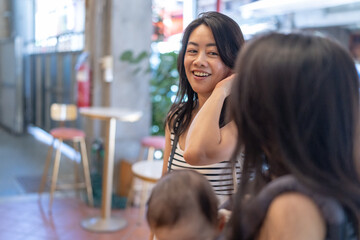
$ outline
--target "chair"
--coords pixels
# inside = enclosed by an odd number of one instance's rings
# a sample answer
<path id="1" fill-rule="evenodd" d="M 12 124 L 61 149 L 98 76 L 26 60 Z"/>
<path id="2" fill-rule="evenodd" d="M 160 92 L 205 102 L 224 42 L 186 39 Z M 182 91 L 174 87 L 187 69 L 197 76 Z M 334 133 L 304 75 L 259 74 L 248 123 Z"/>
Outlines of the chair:
<path id="1" fill-rule="evenodd" d="M 127 205 L 129 206 L 133 201 L 134 197 L 136 184 L 135 183 L 135 178 L 141 180 L 140 209 L 138 222 L 140 222 L 140 218 L 144 216 L 145 212 L 145 208 L 148 190 L 147 192 L 148 183 L 153 184 L 157 182 L 161 178 L 163 161 L 161 160 L 154 160 L 154 156 L 155 150 L 164 150 L 165 146 L 165 137 L 161 136 L 148 136 L 141 139 L 141 147 L 139 156 L 138 161 L 133 164 L 131 169 L 134 177 L 132 184 L 128 197 Z M 144 161 L 144 154 L 147 150 L 147 157 Z"/>
<path id="2" fill-rule="evenodd" d="M 145 208 L 148 192 L 148 183 L 153 184 L 157 182 L 161 177 L 162 173 L 162 168 L 163 162 L 162 160 L 158 160 L 152 161 L 143 160 L 133 164 L 132 169 L 133 176 L 142 181 L 142 185 L 140 201 L 139 223 L 141 218 L 145 215 Z"/>
<path id="3" fill-rule="evenodd" d="M 75 189 L 82 188 L 86 188 L 89 204 L 93 207 L 93 197 L 88 160 L 85 142 L 85 133 L 81 130 L 74 128 L 64 127 L 65 121 L 75 121 L 77 118 L 77 107 L 72 104 L 59 104 L 55 103 L 51 105 L 50 111 L 51 119 L 60 122 L 60 127 L 52 129 L 50 133 L 53 138 L 52 144 L 50 145 L 39 189 L 40 196 L 44 190 L 50 165 L 52 158 L 52 153 L 56 142 L 58 142 L 55 156 L 51 178 L 49 211 L 51 212 L 53 200 L 53 196 L 56 189 L 67 189 L 71 188 Z M 78 163 L 74 160 L 74 184 L 57 184 L 60 163 L 61 155 L 61 146 L 64 141 L 71 141 L 75 150 L 78 151 L 78 145 L 80 148 L 80 153 L 83 166 L 84 178 L 84 182 L 79 182 L 78 173 Z"/>
<path id="4" fill-rule="evenodd" d="M 141 147 L 138 161 L 140 161 L 144 159 L 144 154 L 147 149 L 147 158 L 145 158 L 149 161 L 151 161 L 155 158 L 154 157 L 155 150 L 164 150 L 165 146 L 165 137 L 163 136 L 146 136 L 141 139 Z"/>

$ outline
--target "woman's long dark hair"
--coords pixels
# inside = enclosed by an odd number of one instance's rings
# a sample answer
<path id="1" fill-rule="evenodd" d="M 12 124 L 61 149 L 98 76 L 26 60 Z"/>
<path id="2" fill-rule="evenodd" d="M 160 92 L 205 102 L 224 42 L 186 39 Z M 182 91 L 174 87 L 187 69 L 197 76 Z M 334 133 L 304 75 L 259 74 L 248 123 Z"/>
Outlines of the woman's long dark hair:
<path id="1" fill-rule="evenodd" d="M 238 128 L 238 141 L 234 156 L 238 155 L 241 149 L 245 149 L 245 158 L 242 179 L 236 197 L 235 206 L 230 223 L 230 239 L 252 239 L 254 236 L 239 227 L 245 220 L 241 212 L 246 211 L 245 195 L 252 196 L 258 192 L 264 182 L 270 181 L 271 177 L 277 177 L 287 174 L 292 174 L 303 184 L 314 191 L 337 199 L 350 213 L 358 233 L 360 218 L 360 185 L 357 159 L 354 155 L 357 128 L 359 123 L 359 79 L 352 58 L 340 45 L 328 39 L 301 34 L 280 34 L 272 33 L 253 41 L 243 49 L 236 63 L 237 74 L 230 97 L 230 112 Z M 264 175 L 264 161 L 266 161 L 268 169 Z"/>
<path id="2" fill-rule="evenodd" d="M 179 54 L 177 63 L 179 75 L 179 91 L 178 89 L 176 100 L 171 107 L 168 115 L 166 121 L 168 125 L 169 129 L 174 129 L 172 125 L 179 120 L 181 124 L 176 134 L 181 135 L 188 127 L 190 123 L 192 111 L 196 105 L 198 97 L 196 92 L 194 92 L 186 76 L 184 65 L 184 58 L 186 51 L 189 37 L 193 31 L 199 26 L 203 24 L 209 27 L 213 34 L 219 54 L 225 65 L 232 69 L 234 66 L 236 60 L 237 54 L 244 42 L 243 35 L 237 23 L 229 17 L 223 14 L 216 12 L 207 12 L 200 14 L 200 17 L 191 22 L 185 30 L 182 39 L 182 46 Z"/>

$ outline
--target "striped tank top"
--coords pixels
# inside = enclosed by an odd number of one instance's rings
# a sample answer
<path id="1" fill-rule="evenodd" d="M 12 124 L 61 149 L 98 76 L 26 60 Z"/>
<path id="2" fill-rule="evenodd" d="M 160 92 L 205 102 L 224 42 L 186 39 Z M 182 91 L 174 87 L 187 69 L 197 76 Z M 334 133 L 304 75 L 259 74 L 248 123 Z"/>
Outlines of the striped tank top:
<path id="1" fill-rule="evenodd" d="M 212 186 L 219 200 L 220 204 L 224 203 L 234 192 L 234 186 L 239 183 L 240 177 L 241 164 L 243 160 L 243 156 L 240 156 L 239 160 L 236 164 L 236 171 L 233 171 L 229 160 L 209 165 L 195 166 L 189 164 L 184 160 L 183 155 L 183 151 L 180 147 L 178 142 L 175 151 L 174 156 L 172 161 L 168 160 L 168 168 L 170 171 L 177 170 L 182 170 L 186 169 L 194 170 L 204 175 L 208 180 Z M 173 146 L 175 135 L 173 131 L 171 133 L 171 146 Z M 236 176 L 237 182 L 234 184 L 233 180 Z"/>

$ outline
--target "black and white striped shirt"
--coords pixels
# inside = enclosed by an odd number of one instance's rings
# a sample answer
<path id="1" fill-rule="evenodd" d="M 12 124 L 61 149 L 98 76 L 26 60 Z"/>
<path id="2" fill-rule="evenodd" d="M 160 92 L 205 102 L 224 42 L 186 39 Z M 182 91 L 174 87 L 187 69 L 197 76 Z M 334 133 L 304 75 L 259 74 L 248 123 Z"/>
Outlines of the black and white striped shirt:
<path id="1" fill-rule="evenodd" d="M 204 175 L 208 180 L 212 186 L 215 192 L 218 197 L 220 204 L 221 204 L 228 199 L 228 197 L 234 193 L 234 186 L 233 178 L 235 174 L 231 166 L 230 161 L 224 161 L 217 163 L 209 165 L 195 166 L 189 164 L 184 160 L 183 155 L 183 151 L 180 147 L 178 142 L 177 144 L 172 162 L 169 158 L 168 164 L 172 165 L 167 167 L 170 171 L 177 170 L 182 170 L 187 169 L 194 170 Z M 243 160 L 242 156 L 237 162 L 236 167 L 236 174 L 237 184 L 240 180 L 240 176 L 241 164 Z M 171 145 L 173 145 L 175 134 L 174 136 L 174 132 L 171 132 Z"/>

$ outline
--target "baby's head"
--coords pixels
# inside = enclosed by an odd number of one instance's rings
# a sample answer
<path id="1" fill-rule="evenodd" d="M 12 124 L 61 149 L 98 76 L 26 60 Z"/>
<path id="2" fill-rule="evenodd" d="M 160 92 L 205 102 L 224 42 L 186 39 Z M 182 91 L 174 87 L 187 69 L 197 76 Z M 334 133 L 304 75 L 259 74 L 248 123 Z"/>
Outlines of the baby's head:
<path id="1" fill-rule="evenodd" d="M 217 198 L 210 184 L 206 178 L 197 172 L 189 170 L 181 170 L 169 173 L 160 180 L 153 189 L 148 202 L 148 207 L 146 216 L 150 229 L 154 233 L 158 240 L 179 240 L 183 239 L 190 240 L 209 240 L 214 238 L 217 234 L 219 230 L 218 209 L 218 205 Z"/>

